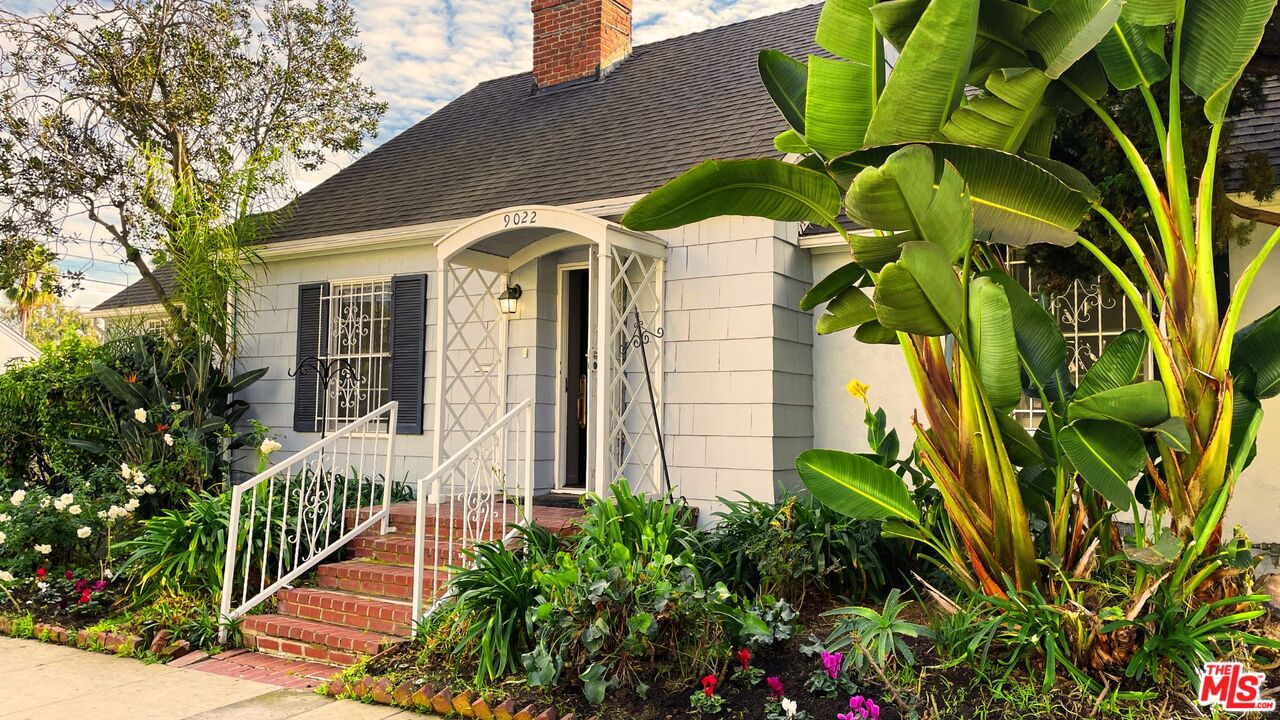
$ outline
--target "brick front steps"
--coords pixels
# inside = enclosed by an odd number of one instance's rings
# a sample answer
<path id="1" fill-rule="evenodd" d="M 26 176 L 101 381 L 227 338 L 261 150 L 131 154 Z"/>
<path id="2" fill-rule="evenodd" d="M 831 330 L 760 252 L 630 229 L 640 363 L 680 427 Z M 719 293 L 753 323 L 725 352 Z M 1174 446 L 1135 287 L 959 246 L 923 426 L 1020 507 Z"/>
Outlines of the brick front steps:
<path id="1" fill-rule="evenodd" d="M 391 533 L 379 536 L 377 525 L 351 542 L 346 551 L 351 559 L 329 562 L 316 567 L 316 588 L 288 588 L 277 593 L 277 613 L 244 616 L 241 627 L 246 647 L 268 655 L 340 666 L 352 665 L 361 655 L 372 655 L 389 646 L 407 639 L 412 633 L 411 605 L 413 580 L 415 504 L 401 503 L 391 506 Z M 424 599 L 428 604 L 444 591 L 447 578 L 444 566 L 463 562 L 458 548 L 443 542 L 437 549 L 433 536 L 436 525 L 451 527 L 456 536 L 464 521 L 460 504 L 455 505 L 452 516 L 448 505 L 428 506 L 426 538 L 426 567 L 423 580 Z M 534 517 L 538 525 L 557 532 L 565 532 L 581 514 L 580 508 L 535 507 Z M 505 531 L 495 525 L 495 537 L 501 537 Z"/>

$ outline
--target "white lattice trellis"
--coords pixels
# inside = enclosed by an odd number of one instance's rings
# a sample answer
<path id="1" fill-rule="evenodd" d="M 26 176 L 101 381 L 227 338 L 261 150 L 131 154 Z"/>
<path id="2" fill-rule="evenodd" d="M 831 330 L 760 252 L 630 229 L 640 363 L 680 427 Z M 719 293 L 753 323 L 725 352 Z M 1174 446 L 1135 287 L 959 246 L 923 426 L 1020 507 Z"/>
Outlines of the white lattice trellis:
<path id="1" fill-rule="evenodd" d="M 597 381 L 599 390 L 597 412 L 604 421 L 599 428 L 600 446 L 606 450 L 597 457 L 602 466 L 597 478 L 603 483 L 625 476 L 636 490 L 659 493 L 664 490 L 655 409 L 650 404 L 644 361 L 647 357 L 657 410 L 661 412 L 664 345 L 660 336 L 654 336 L 641 354 L 636 323 L 637 315 L 647 332 L 661 331 L 663 321 L 662 292 L 663 260 L 622 245 L 610 245 L 601 249 L 600 276 L 601 305 L 609 310 L 602 314 L 598 337 L 604 338 L 601 367 Z"/>
<path id="2" fill-rule="evenodd" d="M 506 328 L 497 311 L 496 298 L 506 284 L 507 275 L 478 268 L 449 263 L 440 274 L 437 343 L 437 381 L 440 385 L 436 396 L 437 444 L 441 461 L 451 456 L 472 438 L 495 422 L 504 413 Z"/>

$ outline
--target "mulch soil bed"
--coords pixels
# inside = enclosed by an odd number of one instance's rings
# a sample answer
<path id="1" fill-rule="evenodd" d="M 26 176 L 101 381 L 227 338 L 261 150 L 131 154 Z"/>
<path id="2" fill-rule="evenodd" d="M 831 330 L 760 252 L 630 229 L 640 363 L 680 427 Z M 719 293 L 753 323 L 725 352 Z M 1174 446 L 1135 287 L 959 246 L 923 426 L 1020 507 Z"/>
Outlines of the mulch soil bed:
<path id="1" fill-rule="evenodd" d="M 1134 720 L 1179 720 L 1209 716 L 1195 710 L 1193 698 L 1175 694 L 1142 704 L 1105 702 L 1081 692 L 1073 683 L 1062 682 L 1044 694 L 1039 685 L 1040 677 L 1014 674 L 1001 684 L 998 677 L 984 676 L 967 664 L 950 667 L 935 652 L 930 641 L 923 639 L 911 641 L 918 660 L 918 671 L 893 680 L 907 685 L 900 690 L 909 699 L 919 693 L 914 718 L 941 720 L 987 718 L 994 720 L 1080 720 L 1102 718 Z M 537 717 L 565 717 L 571 713 L 576 720 L 672 720 L 678 718 L 723 718 L 727 720 L 763 720 L 769 691 L 765 683 L 747 688 L 729 679 L 727 670 L 716 689 L 726 700 L 723 713 L 713 716 L 698 716 L 689 709 L 689 697 L 697 687 L 652 687 L 645 699 L 623 690 L 612 690 L 601 707 L 588 704 L 577 687 L 567 686 L 551 692 L 527 688 L 517 677 L 472 695 L 493 707 L 510 700 L 515 708 L 535 707 Z M 802 628 L 787 642 L 759 650 L 751 664 L 782 680 L 788 698 L 793 699 L 815 720 L 835 720 L 837 714 L 848 712 L 848 695 L 830 698 L 810 694 L 804 687 L 806 680 L 821 662 L 799 651 L 812 634 L 825 638 L 831 623 L 819 614 L 836 603 L 810 600 L 802 615 Z M 464 681 L 440 669 L 417 667 L 417 647 L 407 643 L 370 660 L 365 669 L 372 678 L 387 675 L 402 683 L 424 684 L 433 688 L 452 687 L 459 693 Z M 896 705 L 892 694 L 881 683 L 865 680 L 859 692 L 875 700 L 881 708 L 880 720 L 901 720 L 912 716 Z M 1280 668 L 1269 673 L 1267 688 L 1280 688 Z M 924 623 L 918 608 L 912 608 L 910 620 Z"/>

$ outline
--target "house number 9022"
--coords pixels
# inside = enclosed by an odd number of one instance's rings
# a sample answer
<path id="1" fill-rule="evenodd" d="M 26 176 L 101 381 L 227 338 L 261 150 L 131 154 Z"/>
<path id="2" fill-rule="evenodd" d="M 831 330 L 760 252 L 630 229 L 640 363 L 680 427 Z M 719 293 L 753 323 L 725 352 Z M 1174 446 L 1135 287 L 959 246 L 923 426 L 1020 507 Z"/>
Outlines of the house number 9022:
<path id="1" fill-rule="evenodd" d="M 518 211 L 504 214 L 503 219 L 504 227 L 508 227 L 537 224 L 537 210 L 526 210 L 524 211 Z"/>

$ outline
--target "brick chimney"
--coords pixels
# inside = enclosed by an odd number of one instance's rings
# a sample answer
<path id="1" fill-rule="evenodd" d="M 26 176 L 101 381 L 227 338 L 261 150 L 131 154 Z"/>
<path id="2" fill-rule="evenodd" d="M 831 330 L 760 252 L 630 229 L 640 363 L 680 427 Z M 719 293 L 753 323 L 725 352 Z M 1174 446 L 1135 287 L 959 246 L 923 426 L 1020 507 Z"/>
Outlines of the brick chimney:
<path id="1" fill-rule="evenodd" d="M 533 23 L 533 74 L 540 89 L 582 79 L 601 77 L 631 53 L 631 18 L 632 0 L 532 0 Z"/>

